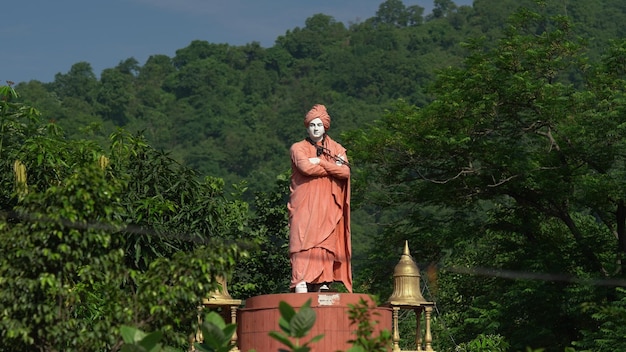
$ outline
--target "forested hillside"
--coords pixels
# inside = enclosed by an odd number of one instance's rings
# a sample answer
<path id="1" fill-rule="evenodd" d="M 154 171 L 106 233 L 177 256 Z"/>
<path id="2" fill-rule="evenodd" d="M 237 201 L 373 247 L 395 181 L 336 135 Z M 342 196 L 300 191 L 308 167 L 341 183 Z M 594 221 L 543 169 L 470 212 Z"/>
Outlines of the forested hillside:
<path id="1" fill-rule="evenodd" d="M 383 1 L 375 16 L 358 23 L 343 24 L 324 14 L 311 14 L 304 27 L 289 30 L 267 49 L 253 42 L 240 47 L 200 41 L 182 44 L 174 57 L 155 55 L 142 64 L 131 57 L 96 75 L 88 62 L 79 62 L 50 82 L 19 82 L 14 88 L 20 95 L 17 102 L 40 109 L 43 119 L 62 129 L 69 140 L 88 140 L 100 146 L 119 146 L 123 136 L 135 144 L 122 155 L 124 171 L 136 176 L 131 201 L 123 202 L 125 221 L 150 228 L 160 224 L 165 232 L 187 226 L 198 232 L 217 225 L 192 222 L 203 212 L 192 204 L 205 197 L 219 201 L 218 212 L 206 216 L 229 221 L 221 227 L 233 238 L 253 238 L 262 249 L 235 272 L 233 292 L 243 295 L 280 289 L 281 279 L 269 280 L 267 273 L 285 270 L 285 174 L 289 169 L 288 146 L 306 136 L 301 120 L 314 103 L 326 104 L 333 121 L 329 133 L 347 147 L 353 170 L 355 258 L 355 290 L 375 294 L 383 301 L 391 292 L 391 274 L 406 239 L 420 265 L 428 298 L 438 302 L 434 322 L 436 351 L 479 351 L 481 344 L 495 350 L 521 351 L 531 347 L 553 351 L 613 351 L 626 349 L 624 334 L 626 302 L 623 259 L 626 254 L 626 199 L 624 138 L 625 65 L 626 3 L 620 0 L 475 0 L 473 6 L 456 6 L 452 0 L 435 0 L 432 14 L 398 0 Z M 249 187 L 242 197 L 256 211 L 252 220 L 239 213 L 245 206 L 228 197 L 229 185 L 245 181 Z M 141 185 L 152 164 L 164 165 L 163 188 Z M 177 183 L 169 160 L 159 150 L 196 173 L 184 173 L 182 186 Z M 159 199 L 172 183 L 194 197 L 177 199 L 175 192 Z M 411 315 L 404 318 L 404 335 L 411 335 Z M 170 209 L 186 209 L 179 215 L 161 219 Z M 137 253 L 132 268 L 147 269 Z M 142 135 L 155 150 L 144 150 Z M 140 241 L 137 248 L 153 248 L 151 244 Z M 115 186 L 115 194 L 123 194 L 124 186 Z M 121 221 L 109 213 L 107 221 Z M 134 156 L 143 162 L 133 167 Z M 19 202 L 6 195 L 6 203 Z M 228 186 L 224 195 L 220 179 Z M 163 244 L 162 251 L 176 251 Z"/>
<path id="2" fill-rule="evenodd" d="M 399 99 L 424 107 L 432 98 L 426 90 L 438 69 L 459 65 L 466 52 L 462 44 L 470 38 L 485 36 L 491 41 L 498 36 L 509 13 L 515 8 L 531 1 L 476 1 L 473 7 L 465 6 L 457 7 L 452 0 L 435 1 L 434 13 L 426 15 L 420 6 L 406 6 L 399 0 L 382 2 L 376 16 L 359 23 L 343 24 L 324 14 L 312 14 L 303 28 L 295 28 L 278 37 L 274 46 L 266 49 L 253 42 L 242 47 L 197 40 L 179 49 L 174 57 L 155 55 L 142 64 L 131 57 L 100 73 L 94 73 L 88 62 L 77 62 L 68 72 L 56 74 L 54 82 L 23 82 L 16 87 L 24 101 L 40 108 L 44 117 L 55 121 L 71 136 L 85 136 L 85 126 L 96 126 L 95 135 L 104 138 L 117 127 L 142 132 L 153 146 L 169 153 L 178 161 L 195 169 L 202 175 L 222 177 L 230 184 L 246 179 L 253 190 L 261 190 L 273 184 L 275 175 L 289 168 L 287 153 L 289 145 L 303 136 L 302 115 L 315 103 L 326 104 L 333 118 L 332 133 L 338 137 L 341 132 L 357 128 L 377 119 L 393 100 Z M 574 22 L 584 22 L 579 30 L 598 50 L 611 38 L 618 38 L 623 30 L 617 24 L 624 5 L 616 1 L 569 1 L 566 7 L 562 1 L 553 11 L 572 16 Z"/>
<path id="3" fill-rule="evenodd" d="M 391 101 L 402 98 L 421 107 L 430 100 L 424 88 L 432 81 L 436 69 L 459 64 L 465 52 L 460 44 L 467 36 L 500 29 L 507 13 L 490 14 L 488 4 L 481 11 L 466 7 L 457 8 L 452 1 L 437 1 L 434 14 L 427 15 L 417 6 L 407 7 L 400 1 L 389 1 L 382 4 L 375 17 L 348 26 L 325 14 L 310 14 L 305 27 L 288 30 L 271 48 L 264 48 L 253 42 L 244 46 L 231 46 L 198 40 L 181 47 L 173 58 L 157 54 L 141 64 L 131 57 L 96 76 L 88 62 L 77 62 L 68 72 L 56 74 L 54 82 L 25 82 L 16 87 L 24 101 L 40 108 L 45 118 L 54 120 L 71 136 L 85 136 L 84 126 L 98 126 L 95 135 L 104 138 L 117 127 L 142 132 L 153 146 L 166 151 L 182 163 L 198 170 L 200 174 L 225 178 L 228 184 L 246 180 L 257 191 L 273 184 L 276 174 L 289 169 L 287 150 L 290 144 L 305 136 L 301 122 L 305 112 L 315 103 L 326 104 L 333 118 L 331 133 L 339 138 L 340 132 L 359 127 L 378 118 Z M 483 14 L 492 18 L 487 30 L 471 23 Z"/>

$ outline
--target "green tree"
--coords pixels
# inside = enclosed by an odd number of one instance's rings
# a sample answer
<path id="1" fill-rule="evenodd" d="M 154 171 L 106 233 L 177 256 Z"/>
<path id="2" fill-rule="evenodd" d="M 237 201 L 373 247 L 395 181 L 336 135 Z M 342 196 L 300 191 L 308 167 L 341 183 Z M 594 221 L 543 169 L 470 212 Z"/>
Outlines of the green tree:
<path id="1" fill-rule="evenodd" d="M 399 27 L 403 27 L 407 26 L 409 19 L 409 14 L 406 10 L 406 6 L 404 4 L 401 0 L 388 0 L 379 5 L 379 8 L 374 19 L 374 23 L 381 24 L 386 24 Z"/>
<path id="2" fill-rule="evenodd" d="M 134 91 L 132 87 L 132 77 L 129 73 L 125 73 L 117 69 L 104 69 L 101 75 L 99 90 L 97 94 L 97 100 L 99 108 L 99 114 L 105 119 L 113 121 L 118 126 L 123 126 L 127 124 L 130 117 L 128 112 L 129 104 L 131 103 Z"/>
<path id="3" fill-rule="evenodd" d="M 291 31 L 287 31 L 286 35 L 278 38 L 276 42 L 278 46 L 285 48 L 295 59 L 314 59 L 323 56 L 326 46 L 335 44 L 338 38 L 343 38 L 346 32 L 346 29 L 342 22 L 337 22 L 333 17 L 322 14 L 316 14 L 311 17 L 306 19 L 304 28 L 296 28 Z M 313 62 L 318 62 L 318 60 L 313 60 Z"/>
<path id="4" fill-rule="evenodd" d="M 289 259 L 289 239 L 287 203 L 289 195 L 290 172 L 286 172 L 279 175 L 276 179 L 274 187 L 266 192 L 258 192 L 255 196 L 253 205 L 255 214 L 251 221 L 251 235 L 254 247 L 249 250 L 250 255 L 239 262 L 233 277 L 233 281 L 229 286 L 236 296 L 244 299 L 257 295 L 287 292 L 289 287 L 291 275 L 291 267 Z"/>
<path id="5" fill-rule="evenodd" d="M 52 351 L 117 350 L 123 343 L 119 336 L 119 326 L 129 325 L 150 331 L 162 331 L 166 345 L 185 347 L 197 321 L 197 305 L 206 295 L 219 287 L 214 277 L 230 275 L 241 252 L 238 245 L 247 217 L 247 205 L 239 200 L 225 201 L 218 179 L 199 183 L 167 159 L 154 154 L 138 139 L 113 137 L 111 157 L 105 157 L 102 149 L 90 141 L 64 139 L 57 126 L 40 124 L 35 109 L 12 101 L 18 96 L 10 87 L 2 87 L 0 103 L 0 151 L 4 165 L 1 173 L 3 206 L 0 219 L 0 277 L 3 287 L 0 297 L 0 349 L 13 351 L 46 350 Z"/>
<path id="6" fill-rule="evenodd" d="M 58 95 L 63 98 L 70 97 L 79 98 L 89 102 L 93 102 L 96 87 L 98 83 L 97 79 L 90 64 L 86 62 L 80 62 L 73 65 L 68 73 L 64 74 L 58 72 L 55 76 L 55 80 L 53 84 L 53 88 Z"/>
<path id="7" fill-rule="evenodd" d="M 478 41 L 469 45 L 472 50 L 463 67 L 447 69 L 441 73 L 433 90 L 435 101 L 422 109 L 401 103 L 378 123 L 366 130 L 355 132 L 349 139 L 357 152 L 354 161 L 367 164 L 362 172 L 371 190 L 367 199 L 394 211 L 395 226 L 385 233 L 397 247 L 406 237 L 419 244 L 429 244 L 415 257 L 438 261 L 451 269 L 489 267 L 498 270 L 560 273 L 565 281 L 572 277 L 593 278 L 622 277 L 624 271 L 617 265 L 624 252 L 618 245 L 623 237 L 616 231 L 623 222 L 620 209 L 623 196 L 623 138 L 620 133 L 623 120 L 621 72 L 589 63 L 573 35 L 570 22 L 564 16 L 550 16 L 522 9 L 514 17 L 503 37 L 491 51 Z M 613 295 L 611 288 L 544 281 L 509 281 L 495 277 L 465 278 L 452 271 L 444 271 L 437 280 L 439 307 L 449 311 L 454 333 L 469 341 L 480 333 L 503 335 L 516 351 L 530 346 L 562 349 L 577 337 L 581 329 L 590 328 L 589 317 L 581 308 L 586 301 L 610 301 Z M 608 54 L 611 62 L 620 57 L 619 50 Z M 586 82 L 567 79 L 585 76 Z"/>
<path id="8" fill-rule="evenodd" d="M 434 6 L 433 10 L 432 15 L 435 18 L 445 17 L 450 15 L 451 14 L 456 11 L 457 7 L 455 3 L 451 0 L 434 0 Z"/>

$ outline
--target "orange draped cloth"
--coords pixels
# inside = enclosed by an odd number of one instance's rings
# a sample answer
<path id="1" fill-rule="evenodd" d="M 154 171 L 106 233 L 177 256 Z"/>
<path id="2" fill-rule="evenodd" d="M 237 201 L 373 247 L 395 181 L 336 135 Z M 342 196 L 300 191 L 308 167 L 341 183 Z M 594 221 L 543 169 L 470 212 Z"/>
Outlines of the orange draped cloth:
<path id="1" fill-rule="evenodd" d="M 352 293 L 351 250 L 350 213 L 350 167 L 336 162 L 335 156 L 341 155 L 347 163 L 346 149 L 326 135 L 322 143 L 327 152 L 319 156 L 316 155 L 317 148 L 305 140 L 293 144 L 290 149 L 292 165 L 292 172 L 290 189 L 291 195 L 288 203 L 290 234 L 290 258 L 292 269 L 291 288 L 303 281 L 313 284 L 340 282 Z M 320 157 L 320 164 L 312 164 L 308 158 Z"/>

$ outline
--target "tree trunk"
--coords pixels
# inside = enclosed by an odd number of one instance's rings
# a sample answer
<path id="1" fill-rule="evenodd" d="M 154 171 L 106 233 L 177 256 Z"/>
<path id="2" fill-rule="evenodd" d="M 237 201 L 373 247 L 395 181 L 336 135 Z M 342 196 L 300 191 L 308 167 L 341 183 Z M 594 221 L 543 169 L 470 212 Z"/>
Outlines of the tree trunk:
<path id="1" fill-rule="evenodd" d="M 572 219 L 569 214 L 565 209 L 560 209 L 560 217 L 564 222 L 569 229 L 572 234 L 577 245 L 580 251 L 583 255 L 588 260 L 589 268 L 600 273 L 604 276 L 608 276 L 608 273 L 597 256 L 594 252 L 593 249 L 584 244 L 583 236 L 580 230 Z"/>

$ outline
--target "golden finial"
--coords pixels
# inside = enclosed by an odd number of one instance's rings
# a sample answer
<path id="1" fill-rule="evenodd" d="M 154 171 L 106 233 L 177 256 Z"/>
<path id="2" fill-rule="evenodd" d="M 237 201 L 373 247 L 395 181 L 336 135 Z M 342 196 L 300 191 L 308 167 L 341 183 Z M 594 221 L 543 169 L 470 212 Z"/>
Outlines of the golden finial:
<path id="1" fill-rule="evenodd" d="M 419 269 L 410 254 L 407 240 L 405 242 L 404 250 L 399 262 L 395 267 L 393 276 L 394 280 L 394 290 L 388 301 L 391 305 L 412 307 L 421 305 L 428 302 L 422 297 L 420 286 L 420 281 L 421 275 Z"/>

